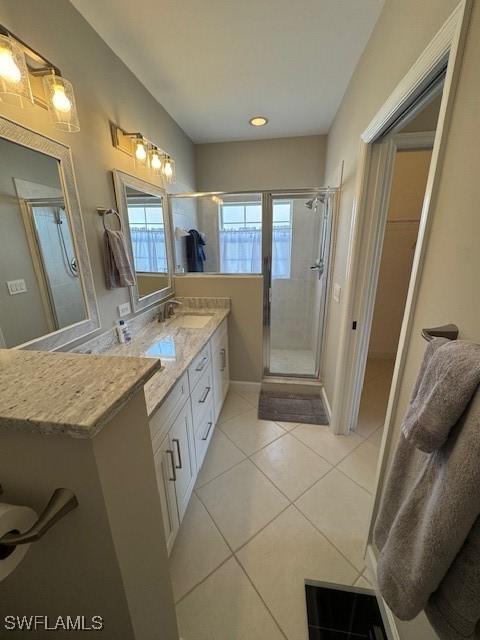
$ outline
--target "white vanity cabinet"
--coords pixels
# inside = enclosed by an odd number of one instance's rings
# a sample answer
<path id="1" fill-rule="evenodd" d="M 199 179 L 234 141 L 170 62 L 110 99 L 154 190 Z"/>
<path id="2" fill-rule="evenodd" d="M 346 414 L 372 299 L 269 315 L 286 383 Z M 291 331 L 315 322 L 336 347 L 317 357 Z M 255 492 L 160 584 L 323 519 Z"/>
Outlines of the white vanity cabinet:
<path id="1" fill-rule="evenodd" d="M 167 434 L 163 439 L 158 447 L 154 452 L 154 459 L 156 475 L 162 510 L 164 528 L 166 544 L 168 553 L 170 554 L 180 523 L 178 512 L 175 488 L 175 479 L 173 471 L 173 450 L 171 447 L 170 439 Z"/>
<path id="2" fill-rule="evenodd" d="M 167 549 L 170 554 L 181 522 L 185 513 L 196 479 L 208 449 L 220 411 L 227 393 L 229 381 L 228 359 L 228 334 L 226 318 L 220 325 L 211 338 L 194 358 L 188 369 L 175 384 L 162 404 L 150 418 L 150 426 L 157 479 L 163 515 Z"/>
<path id="3" fill-rule="evenodd" d="M 227 320 L 225 319 L 218 328 L 211 339 L 212 359 L 214 394 L 214 414 L 215 422 L 217 421 L 227 393 L 229 385 L 229 360 L 228 337 Z"/>

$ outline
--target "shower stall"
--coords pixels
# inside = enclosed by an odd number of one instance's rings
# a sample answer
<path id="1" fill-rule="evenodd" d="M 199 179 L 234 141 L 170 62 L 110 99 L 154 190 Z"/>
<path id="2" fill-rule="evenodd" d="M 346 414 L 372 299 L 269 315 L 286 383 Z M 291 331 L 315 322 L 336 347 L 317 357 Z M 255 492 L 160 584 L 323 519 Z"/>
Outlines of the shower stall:
<path id="1" fill-rule="evenodd" d="M 272 192 L 265 195 L 263 251 L 264 299 L 264 377 L 306 378 L 319 379 L 321 371 L 322 341 L 326 311 L 333 202 L 334 195 L 331 190 L 296 192 Z M 288 271 L 280 273 L 274 268 L 283 236 L 283 232 L 278 213 L 282 209 L 290 211 L 289 248 Z"/>
<path id="2" fill-rule="evenodd" d="M 84 319 L 86 312 L 73 241 L 64 202 L 50 198 L 42 200 L 26 200 L 22 203 L 28 212 L 27 235 L 36 264 L 35 269 L 45 311 L 51 330 L 56 330 L 76 323 Z"/>
<path id="3" fill-rule="evenodd" d="M 177 273 L 192 273 L 185 253 L 186 239 L 191 231 L 198 232 L 205 242 L 204 261 L 195 267 L 196 272 L 224 275 L 263 275 L 263 375 L 269 377 L 320 379 L 323 335 L 325 320 L 329 274 L 332 219 L 335 206 L 336 189 L 305 189 L 228 193 L 222 192 L 181 194 L 168 196 L 175 241 L 175 261 Z"/>

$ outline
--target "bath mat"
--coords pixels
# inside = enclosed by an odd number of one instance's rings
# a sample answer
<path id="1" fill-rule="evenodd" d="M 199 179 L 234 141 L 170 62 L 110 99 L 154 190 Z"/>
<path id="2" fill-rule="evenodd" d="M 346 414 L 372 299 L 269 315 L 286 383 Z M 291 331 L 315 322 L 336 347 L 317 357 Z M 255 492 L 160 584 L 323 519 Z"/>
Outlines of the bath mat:
<path id="1" fill-rule="evenodd" d="M 259 402 L 258 415 L 259 419 L 274 421 L 315 424 L 328 425 L 328 420 L 322 399 L 320 395 L 314 395 L 287 393 L 279 391 L 271 391 L 261 390 Z"/>

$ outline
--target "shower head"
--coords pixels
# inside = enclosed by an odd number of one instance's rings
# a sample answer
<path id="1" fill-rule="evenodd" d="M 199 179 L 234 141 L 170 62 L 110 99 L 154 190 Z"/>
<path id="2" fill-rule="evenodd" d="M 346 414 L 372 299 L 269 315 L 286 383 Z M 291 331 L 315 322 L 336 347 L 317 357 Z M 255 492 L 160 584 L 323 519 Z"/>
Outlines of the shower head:
<path id="1" fill-rule="evenodd" d="M 325 196 L 322 194 L 318 194 L 306 202 L 305 203 L 306 208 L 317 211 L 319 201 L 320 202 L 325 203 Z"/>

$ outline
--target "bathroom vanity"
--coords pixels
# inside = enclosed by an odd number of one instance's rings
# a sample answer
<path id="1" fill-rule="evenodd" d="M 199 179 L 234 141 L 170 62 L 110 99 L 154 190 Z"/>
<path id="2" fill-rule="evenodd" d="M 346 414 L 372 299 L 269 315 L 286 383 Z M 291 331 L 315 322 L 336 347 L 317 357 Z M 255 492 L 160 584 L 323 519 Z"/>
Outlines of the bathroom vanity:
<path id="1" fill-rule="evenodd" d="M 134 325 L 133 340 L 127 344 L 110 344 L 102 348 L 94 341 L 84 344 L 79 350 L 100 352 L 108 356 L 160 357 L 162 369 L 145 383 L 145 394 L 157 480 L 163 516 L 167 549 L 170 553 L 216 425 L 229 385 L 229 365 L 227 317 L 229 313 L 229 299 L 220 299 L 180 298 L 181 305 L 175 316 L 160 324 L 155 317 L 138 328 Z"/>

